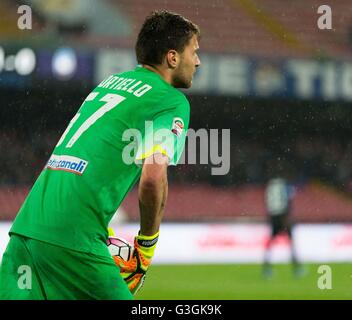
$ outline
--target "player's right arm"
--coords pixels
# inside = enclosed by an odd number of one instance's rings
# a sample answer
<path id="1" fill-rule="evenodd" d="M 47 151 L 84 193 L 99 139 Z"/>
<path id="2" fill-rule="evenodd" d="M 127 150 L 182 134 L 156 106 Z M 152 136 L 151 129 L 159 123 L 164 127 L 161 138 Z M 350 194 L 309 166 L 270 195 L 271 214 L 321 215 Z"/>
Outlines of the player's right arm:
<path id="1" fill-rule="evenodd" d="M 169 160 L 167 156 L 160 153 L 155 153 L 145 159 L 142 170 L 139 186 L 139 197 L 140 219 L 140 234 L 147 236 L 154 236 L 159 230 L 160 224 L 163 216 L 165 204 L 167 199 L 168 188 L 167 173 L 167 168 Z"/>
<path id="2" fill-rule="evenodd" d="M 168 156 L 158 152 L 149 156 L 144 159 L 139 187 L 140 224 L 140 229 L 139 233 L 134 240 L 134 250 L 133 255 L 130 260 L 125 261 L 117 257 L 114 258 L 115 262 L 119 265 L 121 274 L 133 294 L 136 294 L 143 284 L 146 272 L 151 263 L 159 236 L 159 229 L 163 214 L 168 192 L 167 171 L 169 160 Z"/>
<path id="3" fill-rule="evenodd" d="M 137 165 L 142 164 L 142 169 L 138 193 L 139 197 L 140 217 L 140 229 L 139 233 L 134 240 L 134 253 L 132 258 L 127 262 L 122 260 L 116 261 L 120 267 L 121 273 L 132 293 L 136 293 L 143 283 L 145 274 L 150 264 L 155 250 L 159 235 L 159 229 L 163 215 L 168 192 L 167 173 L 167 169 L 168 165 L 176 165 L 180 158 L 185 145 L 186 133 L 189 122 L 189 103 L 185 97 L 178 94 L 167 100 L 166 106 L 156 113 L 152 120 L 152 124 L 149 123 L 144 135 L 143 140 L 139 142 L 138 148 L 135 159 Z"/>

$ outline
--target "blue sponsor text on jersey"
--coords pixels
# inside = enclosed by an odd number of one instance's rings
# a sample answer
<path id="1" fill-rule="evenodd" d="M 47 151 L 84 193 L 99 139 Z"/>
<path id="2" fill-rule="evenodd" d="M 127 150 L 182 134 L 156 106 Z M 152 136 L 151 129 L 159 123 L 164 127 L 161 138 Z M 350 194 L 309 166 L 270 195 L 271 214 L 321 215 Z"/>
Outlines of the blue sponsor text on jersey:
<path id="1" fill-rule="evenodd" d="M 51 169 L 54 170 L 61 170 L 71 172 L 80 175 L 82 175 L 86 168 L 88 164 L 88 161 L 76 157 L 65 155 L 52 155 L 48 161 L 45 168 Z"/>

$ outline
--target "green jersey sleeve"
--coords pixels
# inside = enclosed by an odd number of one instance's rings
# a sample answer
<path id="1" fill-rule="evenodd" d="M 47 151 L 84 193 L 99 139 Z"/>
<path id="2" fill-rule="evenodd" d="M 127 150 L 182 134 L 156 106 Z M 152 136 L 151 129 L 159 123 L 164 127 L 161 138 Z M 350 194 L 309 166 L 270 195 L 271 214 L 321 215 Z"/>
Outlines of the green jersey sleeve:
<path id="1" fill-rule="evenodd" d="M 144 159 L 155 153 L 161 153 L 169 157 L 169 165 L 177 165 L 184 149 L 187 132 L 189 124 L 190 110 L 189 104 L 186 98 L 181 94 L 176 97 L 175 101 L 164 101 L 165 107 L 158 110 L 163 110 L 157 113 L 151 121 L 146 121 L 144 135 L 138 145 L 138 149 L 136 154 L 135 161 L 136 165 L 141 165 Z"/>

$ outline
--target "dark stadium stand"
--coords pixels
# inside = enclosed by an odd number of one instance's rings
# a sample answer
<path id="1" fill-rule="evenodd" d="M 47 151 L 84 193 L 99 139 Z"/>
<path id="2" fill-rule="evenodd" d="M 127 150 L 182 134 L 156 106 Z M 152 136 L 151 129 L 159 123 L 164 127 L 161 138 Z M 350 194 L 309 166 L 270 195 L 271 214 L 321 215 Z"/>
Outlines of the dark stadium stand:
<path id="1" fill-rule="evenodd" d="M 188 221 L 206 222 L 237 221 L 264 221 L 265 217 L 264 196 L 264 186 L 245 186 L 222 189 L 199 184 L 195 186 L 185 185 L 171 185 L 165 215 L 165 221 L 183 222 Z M 293 205 L 293 214 L 295 221 L 302 223 L 326 223 L 351 222 L 352 199 L 340 193 L 333 189 L 317 183 L 311 183 L 298 190 Z M 0 187 L 0 220 L 11 220 L 15 217 L 17 212 L 29 191 L 29 187 Z M 122 207 L 130 221 L 138 221 L 139 215 L 137 190 L 135 188 L 122 203 Z"/>
<path id="2" fill-rule="evenodd" d="M 215 189 L 208 186 L 191 187 L 189 186 L 175 186 L 170 189 L 170 195 L 165 216 L 166 220 L 201 221 L 216 221 L 227 220 L 250 221 L 257 220 L 262 221 L 265 215 L 264 202 L 264 188 L 261 186 L 244 186 L 235 188 L 221 189 Z M 313 183 L 299 189 L 293 204 L 293 211 L 294 219 L 300 222 L 306 223 L 311 222 L 325 222 L 325 223 L 350 221 L 352 209 L 352 199 L 343 195 L 338 193 L 334 190 L 319 184 Z M 136 195 L 135 193 L 126 199 L 123 205 L 125 211 L 131 214 L 135 219 L 138 218 L 138 211 Z"/>
<path id="3" fill-rule="evenodd" d="M 201 42 L 202 50 L 219 53 L 239 53 L 257 56 L 288 56 L 303 57 L 320 55 L 325 56 L 331 56 L 350 57 L 351 47 L 349 39 L 349 31 L 352 27 L 351 15 L 352 9 L 348 0 L 341 0 L 333 3 L 333 30 L 324 32 L 317 27 L 317 20 L 319 16 L 317 10 L 322 3 L 317 0 L 313 0 L 309 6 L 305 1 L 257 0 L 216 0 L 191 1 L 183 0 L 172 2 L 166 2 L 162 0 L 145 1 L 141 0 L 132 1 L 124 0 L 110 0 L 122 11 L 131 16 L 135 26 L 134 32 L 136 33 L 145 16 L 146 12 L 150 12 L 154 8 L 163 8 L 183 14 L 198 23 L 202 28 L 203 37 Z M 133 39 L 129 44 L 133 45 Z"/>
<path id="4" fill-rule="evenodd" d="M 349 58 L 351 51 L 352 9 L 348 0 L 339 0 L 333 4 L 333 29 L 321 31 L 317 26 L 318 15 L 317 10 L 322 3 L 318 0 L 311 0 L 309 6 L 305 1 L 257 0 L 216 0 L 191 1 L 186 0 L 174 1 L 154 0 L 150 1 L 138 0 L 133 1 L 125 0 L 107 0 L 116 10 L 116 23 L 109 23 L 109 28 L 126 29 L 126 26 L 122 26 L 119 16 L 126 17 L 132 26 L 132 33 L 123 31 L 120 37 L 106 29 L 106 34 L 95 34 L 86 26 L 84 33 L 72 34 L 66 32 L 60 35 L 75 44 L 78 38 L 81 44 L 96 46 L 117 47 L 133 47 L 137 32 L 147 13 L 157 8 L 162 8 L 177 12 L 190 18 L 201 26 L 202 34 L 201 48 L 203 52 L 247 54 L 253 56 L 276 57 L 334 57 Z M 0 22 L 0 38 L 13 38 L 26 35 L 16 28 L 17 12 L 17 5 L 7 0 L 0 4 L 1 12 L 6 12 Z M 34 27 L 37 32 L 37 36 L 43 35 L 52 28 L 42 28 L 46 25 L 45 16 L 34 8 Z"/>

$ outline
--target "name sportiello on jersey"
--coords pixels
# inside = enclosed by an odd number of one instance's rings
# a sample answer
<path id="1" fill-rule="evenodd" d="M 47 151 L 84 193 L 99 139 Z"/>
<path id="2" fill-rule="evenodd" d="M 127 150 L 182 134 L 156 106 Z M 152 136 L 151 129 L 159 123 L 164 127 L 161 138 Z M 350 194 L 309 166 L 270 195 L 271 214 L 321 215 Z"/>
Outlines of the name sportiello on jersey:
<path id="1" fill-rule="evenodd" d="M 125 78 L 112 75 L 106 79 L 99 84 L 98 87 L 103 88 L 105 88 L 115 90 L 125 91 L 132 94 L 137 97 L 141 97 L 142 96 L 147 92 L 153 88 L 148 84 L 146 84 L 139 80 L 129 78 Z"/>

